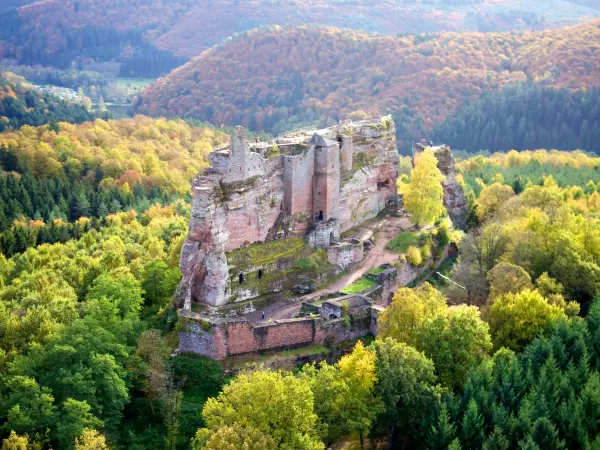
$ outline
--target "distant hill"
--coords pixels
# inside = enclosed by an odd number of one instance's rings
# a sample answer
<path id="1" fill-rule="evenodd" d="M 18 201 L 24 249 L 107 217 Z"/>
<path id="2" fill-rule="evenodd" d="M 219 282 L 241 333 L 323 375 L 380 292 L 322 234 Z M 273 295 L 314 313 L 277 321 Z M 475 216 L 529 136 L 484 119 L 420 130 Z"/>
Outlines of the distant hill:
<path id="1" fill-rule="evenodd" d="M 40 126 L 52 122 L 63 122 L 80 123 L 96 119 L 96 115 L 88 110 L 82 105 L 69 102 L 50 94 L 41 92 L 36 89 L 30 84 L 25 82 L 23 78 L 9 73 L 0 73 L 0 132 L 9 129 L 16 129 L 23 125 Z"/>
<path id="2" fill-rule="evenodd" d="M 11 10 L 30 4 L 34 3 L 38 0 L 3 0 L 0 4 L 0 13 Z"/>
<path id="3" fill-rule="evenodd" d="M 192 117 L 217 123 L 236 124 L 278 132 L 300 123 L 319 121 L 329 123 L 348 117 L 360 118 L 369 115 L 393 112 L 397 118 L 398 139 L 411 141 L 454 113 L 464 104 L 480 97 L 483 92 L 498 90 L 508 85 L 528 80 L 549 87 L 576 89 L 600 85 L 600 19 L 590 23 L 562 29 L 537 32 L 443 34 L 396 37 L 380 36 L 347 30 L 303 27 L 287 30 L 278 28 L 250 33 L 204 53 L 144 90 L 134 106 L 144 114 Z"/>
<path id="4" fill-rule="evenodd" d="M 0 7 L 0 57 L 14 58 L 23 64 L 42 64 L 65 68 L 75 61 L 84 67 L 91 61 L 118 61 L 120 76 L 154 76 L 163 74 L 235 33 L 241 33 L 255 28 L 275 25 L 288 26 L 315 24 L 389 34 L 452 31 L 499 31 L 521 29 L 542 29 L 577 23 L 600 15 L 592 0 L 504 0 L 500 2 L 493 0 L 384 0 L 375 2 L 367 0 L 107 0 L 7 0 Z"/>

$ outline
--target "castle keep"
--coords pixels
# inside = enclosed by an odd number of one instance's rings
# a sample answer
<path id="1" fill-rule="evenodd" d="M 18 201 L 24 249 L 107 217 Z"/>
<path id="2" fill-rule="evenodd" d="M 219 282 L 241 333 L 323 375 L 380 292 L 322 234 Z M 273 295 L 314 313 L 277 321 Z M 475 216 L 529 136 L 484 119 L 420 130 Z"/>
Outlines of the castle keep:
<path id="1" fill-rule="evenodd" d="M 298 281 L 297 261 L 302 257 L 321 249 L 327 252 L 327 260 L 332 265 L 345 268 L 363 259 L 362 243 L 341 240 L 342 233 L 376 216 L 389 205 L 397 205 L 396 184 L 398 173 L 398 156 L 395 144 L 395 128 L 390 116 L 375 121 L 345 122 L 323 130 L 300 130 L 281 136 L 272 143 L 249 142 L 243 127 L 236 127 L 228 147 L 215 149 L 210 156 L 211 166 L 196 177 L 192 184 L 192 206 L 189 231 L 182 249 L 180 265 L 183 276 L 181 287 L 183 310 L 189 310 L 194 302 L 217 308 L 291 288 Z"/>

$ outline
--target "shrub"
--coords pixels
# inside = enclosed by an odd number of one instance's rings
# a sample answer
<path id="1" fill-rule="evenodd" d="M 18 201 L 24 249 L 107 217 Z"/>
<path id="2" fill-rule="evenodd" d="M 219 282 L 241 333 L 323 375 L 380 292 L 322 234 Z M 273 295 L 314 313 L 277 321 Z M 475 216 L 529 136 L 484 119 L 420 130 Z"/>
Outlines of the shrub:
<path id="1" fill-rule="evenodd" d="M 439 247 L 444 247 L 449 243 L 450 239 L 450 232 L 448 223 L 447 219 L 443 220 L 439 227 L 437 235 L 437 239 Z"/>
<path id="2" fill-rule="evenodd" d="M 412 265 L 416 267 L 416 266 L 420 266 L 422 263 L 422 256 L 421 252 L 418 247 L 410 246 L 408 249 L 406 257 L 407 261 Z"/>
<path id="3" fill-rule="evenodd" d="M 429 244 L 428 243 L 421 247 L 420 251 L 423 262 L 424 261 L 428 260 L 431 255 L 431 248 Z"/>

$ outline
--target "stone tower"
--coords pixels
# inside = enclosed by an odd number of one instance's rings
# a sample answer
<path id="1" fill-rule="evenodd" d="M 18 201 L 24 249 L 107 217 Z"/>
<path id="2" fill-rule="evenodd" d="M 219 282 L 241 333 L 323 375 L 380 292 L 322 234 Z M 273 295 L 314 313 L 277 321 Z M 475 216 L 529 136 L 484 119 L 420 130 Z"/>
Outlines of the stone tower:
<path id="1" fill-rule="evenodd" d="M 339 216 L 340 176 L 340 150 L 339 143 L 334 141 L 329 140 L 315 133 L 311 139 L 311 143 L 314 147 L 315 157 L 314 178 L 313 185 L 313 214 L 323 221 L 337 220 Z"/>
<path id="2" fill-rule="evenodd" d="M 246 134 L 246 129 L 238 125 L 235 129 L 230 142 L 230 153 L 228 170 L 224 181 L 228 183 L 247 180 L 250 178 L 263 174 L 263 165 L 262 156 L 258 153 L 251 151 Z"/>

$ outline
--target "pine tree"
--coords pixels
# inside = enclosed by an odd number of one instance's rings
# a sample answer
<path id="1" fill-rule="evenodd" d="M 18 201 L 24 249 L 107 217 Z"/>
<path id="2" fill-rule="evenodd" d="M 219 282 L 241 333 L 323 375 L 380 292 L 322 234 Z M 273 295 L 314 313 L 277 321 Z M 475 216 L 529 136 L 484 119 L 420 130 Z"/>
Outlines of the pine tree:
<path id="1" fill-rule="evenodd" d="M 462 423 L 461 440 L 466 448 L 471 449 L 480 449 L 485 441 L 484 420 L 474 399 L 471 399 L 467 407 Z"/>
<path id="2" fill-rule="evenodd" d="M 121 206 L 120 202 L 116 199 L 113 199 L 110 205 L 110 212 L 112 213 L 116 213 L 121 211 Z"/>
<path id="3" fill-rule="evenodd" d="M 544 449 L 540 449 L 540 448 L 533 439 L 532 435 L 527 435 L 525 439 L 521 441 L 519 441 L 518 449 L 521 450 L 546 450 Z"/>
<path id="4" fill-rule="evenodd" d="M 524 189 L 524 185 L 521 176 L 517 175 L 515 175 L 512 185 L 512 188 L 515 193 L 515 194 L 519 195 Z"/>
<path id="5" fill-rule="evenodd" d="M 533 426 L 532 438 L 541 449 L 550 450 L 562 450 L 565 446 L 563 441 L 559 439 L 558 432 L 550 420 L 546 417 L 542 417 L 537 419 Z"/>
<path id="6" fill-rule="evenodd" d="M 90 214 L 90 204 L 86 196 L 83 193 L 78 196 L 76 200 L 76 204 L 77 216 L 80 217 L 88 217 Z"/>
<path id="7" fill-rule="evenodd" d="M 456 438 L 447 448 L 447 450 L 462 450 L 462 448 L 460 442 L 458 438 Z"/>
<path id="8" fill-rule="evenodd" d="M 504 435 L 500 427 L 496 426 L 492 434 L 488 436 L 483 447 L 483 450 L 508 450 L 510 446 L 508 441 Z"/>
<path id="9" fill-rule="evenodd" d="M 108 212 L 108 208 L 105 202 L 103 201 L 101 201 L 98 206 L 97 211 L 97 217 L 101 218 L 107 216 L 109 211 Z"/>
<path id="10" fill-rule="evenodd" d="M 437 424 L 433 428 L 429 440 L 429 446 L 433 449 L 446 449 L 456 437 L 456 426 L 450 422 L 450 416 L 446 404 L 443 403 L 438 416 Z"/>

